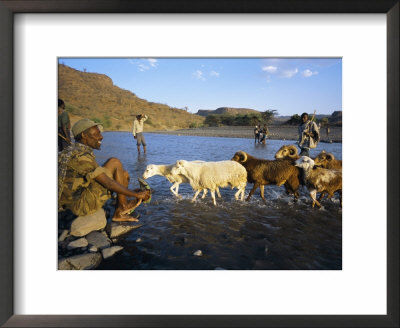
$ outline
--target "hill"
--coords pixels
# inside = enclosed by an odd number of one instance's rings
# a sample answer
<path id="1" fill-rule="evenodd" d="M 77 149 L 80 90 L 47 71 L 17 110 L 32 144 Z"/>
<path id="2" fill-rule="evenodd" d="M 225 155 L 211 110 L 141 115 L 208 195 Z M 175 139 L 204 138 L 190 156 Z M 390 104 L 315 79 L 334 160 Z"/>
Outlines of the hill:
<path id="1" fill-rule="evenodd" d="M 242 108 L 221 107 L 214 110 L 207 110 L 201 109 L 195 114 L 202 116 L 207 116 L 211 114 L 227 114 L 231 115 L 244 114 L 261 113 L 258 111 L 253 109 L 243 108 Z"/>
<path id="2" fill-rule="evenodd" d="M 70 115 L 72 124 L 81 118 L 85 117 L 102 122 L 106 130 L 123 131 L 128 131 L 132 129 L 134 116 L 142 112 L 150 117 L 146 122 L 146 131 L 180 129 L 200 125 L 204 121 L 203 117 L 188 112 L 183 109 L 176 108 L 163 104 L 151 102 L 136 96 L 133 92 L 122 89 L 115 85 L 109 77 L 103 74 L 82 72 L 62 64 L 58 65 L 58 97 L 64 100 L 66 104 L 66 108 Z"/>

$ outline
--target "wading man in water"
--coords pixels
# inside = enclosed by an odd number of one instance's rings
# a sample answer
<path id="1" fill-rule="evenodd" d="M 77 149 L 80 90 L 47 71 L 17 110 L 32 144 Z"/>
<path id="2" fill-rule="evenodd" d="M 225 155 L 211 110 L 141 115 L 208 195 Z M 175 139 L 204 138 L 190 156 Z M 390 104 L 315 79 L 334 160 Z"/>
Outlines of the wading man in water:
<path id="1" fill-rule="evenodd" d="M 65 110 L 65 104 L 63 100 L 62 99 L 58 99 L 58 151 L 61 151 L 69 145 L 71 144 L 70 133 L 70 121 L 68 113 Z"/>
<path id="2" fill-rule="evenodd" d="M 74 124 L 72 131 L 76 142 L 61 152 L 59 156 L 58 192 L 59 208 L 66 209 L 70 209 L 76 216 L 84 216 L 94 213 L 101 208 L 104 204 L 111 196 L 111 192 L 117 192 L 117 202 L 115 211 L 112 220 L 117 222 L 132 221 L 138 221 L 138 217 L 134 217 L 129 215 L 137 207 L 141 204 L 142 200 L 145 201 L 151 196 L 149 190 L 143 191 L 139 189 L 131 190 L 127 188 L 129 181 L 129 174 L 124 169 L 120 161 L 116 158 L 111 158 L 107 160 L 103 166 L 98 166 L 92 149 L 100 149 L 103 137 L 101 133 L 102 126 L 88 119 L 82 119 Z M 128 201 L 125 197 L 135 197 L 135 199 Z"/>
<path id="3" fill-rule="evenodd" d="M 143 152 L 146 153 L 146 143 L 143 134 L 143 124 L 148 118 L 148 116 L 143 114 L 139 114 L 134 121 L 133 125 L 133 129 L 132 133 L 137 142 L 137 147 L 138 155 L 140 155 L 140 146 L 142 143 L 143 147 Z"/>
<path id="4" fill-rule="evenodd" d="M 301 116 L 301 122 L 298 129 L 299 137 L 299 146 L 301 150 L 300 156 L 309 156 L 309 152 L 310 148 L 316 148 L 320 138 L 319 131 L 317 124 L 313 121 L 309 119 L 308 113 L 303 113 Z"/>

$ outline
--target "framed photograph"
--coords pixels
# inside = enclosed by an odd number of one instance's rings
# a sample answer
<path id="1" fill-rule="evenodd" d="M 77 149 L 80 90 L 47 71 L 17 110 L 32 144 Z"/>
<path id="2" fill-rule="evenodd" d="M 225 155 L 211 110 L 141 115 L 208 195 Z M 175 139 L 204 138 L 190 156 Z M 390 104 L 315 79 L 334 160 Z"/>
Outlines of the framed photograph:
<path id="1" fill-rule="evenodd" d="M 5 152 L 1 160 L 3 214 L 0 223 L 1 247 L 0 308 L 0 323 L 5 326 L 182 326 L 263 326 L 267 327 L 328 326 L 398 326 L 398 163 L 398 136 L 399 120 L 398 83 L 399 1 L 353 1 L 339 4 L 335 1 L 302 2 L 291 0 L 283 3 L 271 2 L 192 3 L 155 1 L 143 2 L 95 1 L 83 4 L 66 1 L 0 1 L 1 45 L 0 59 L 1 67 L 2 148 Z M 261 262 L 250 270 L 246 267 L 233 270 L 174 270 L 180 268 L 163 266 L 160 270 L 122 270 L 118 266 L 95 271 L 73 271 L 57 270 L 57 250 L 53 248 L 57 202 L 55 198 L 56 170 L 55 140 L 52 136 L 55 115 L 52 111 L 59 92 L 58 66 L 73 57 L 92 58 L 158 58 L 160 62 L 169 58 L 250 58 L 315 58 L 339 58 L 342 67 L 344 192 L 341 265 L 323 270 L 315 262 L 312 270 L 279 267 L 266 270 Z M 273 74 L 279 65 L 267 64 L 264 71 Z M 318 72 L 303 70 L 304 78 Z M 360 154 L 365 154 L 369 160 L 360 162 Z M 213 77 L 220 73 L 213 68 Z M 147 64 L 156 65 L 154 59 Z"/>

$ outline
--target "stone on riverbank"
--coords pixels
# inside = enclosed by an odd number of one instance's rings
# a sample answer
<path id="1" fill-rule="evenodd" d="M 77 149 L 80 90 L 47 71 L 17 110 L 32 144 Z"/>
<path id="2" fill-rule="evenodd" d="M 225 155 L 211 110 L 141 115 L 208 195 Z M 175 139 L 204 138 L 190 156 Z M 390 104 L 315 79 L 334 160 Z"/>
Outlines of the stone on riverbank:
<path id="1" fill-rule="evenodd" d="M 102 249 L 107 248 L 111 246 L 111 242 L 108 237 L 104 234 L 96 231 L 94 231 L 92 232 L 86 236 L 86 238 L 89 244 L 96 247 L 98 249 Z"/>
<path id="2" fill-rule="evenodd" d="M 88 251 L 94 253 L 98 252 L 98 251 L 97 247 L 96 247 L 92 245 L 91 244 L 88 248 Z"/>
<path id="3" fill-rule="evenodd" d="M 70 242 L 67 246 L 67 249 L 70 250 L 78 248 L 82 248 L 88 246 L 88 242 L 87 239 L 83 238 L 80 238 Z"/>
<path id="4" fill-rule="evenodd" d="M 58 265 L 58 269 L 61 270 L 84 270 L 93 269 L 95 268 L 101 263 L 102 257 L 100 253 L 89 253 L 91 254 L 86 254 L 78 255 L 67 258 L 66 258 L 59 260 Z"/>
<path id="5" fill-rule="evenodd" d="M 61 242 L 65 240 L 68 236 L 69 235 L 69 231 L 65 229 L 64 229 L 60 235 L 58 239 L 59 242 Z"/>
<path id="6" fill-rule="evenodd" d="M 112 222 L 108 224 L 106 229 L 110 238 L 115 238 L 127 233 L 144 225 L 141 224 L 137 225 L 135 225 L 127 223 L 126 224 L 122 223 L 123 224 L 119 223 Z"/>
<path id="7" fill-rule="evenodd" d="M 101 230 L 106 226 L 107 222 L 104 210 L 101 208 L 96 212 L 90 215 L 84 216 L 80 216 L 73 221 L 71 225 L 70 234 L 77 237 L 81 237 L 86 235 L 93 231 Z"/>
<path id="8" fill-rule="evenodd" d="M 123 247 L 121 246 L 111 246 L 113 247 L 106 248 L 102 250 L 103 258 L 106 259 L 112 256 L 123 249 Z"/>

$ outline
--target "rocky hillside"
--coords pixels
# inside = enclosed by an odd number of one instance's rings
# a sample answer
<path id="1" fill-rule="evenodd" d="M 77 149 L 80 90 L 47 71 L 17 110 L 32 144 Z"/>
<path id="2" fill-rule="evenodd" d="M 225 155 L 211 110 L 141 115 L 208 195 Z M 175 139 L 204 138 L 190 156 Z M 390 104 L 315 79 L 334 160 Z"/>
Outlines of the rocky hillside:
<path id="1" fill-rule="evenodd" d="M 211 114 L 226 114 L 235 115 L 240 114 L 244 114 L 261 113 L 258 111 L 253 109 L 243 108 L 242 108 L 221 107 L 214 110 L 203 110 L 205 109 L 198 110 L 197 115 L 203 116 L 207 116 Z"/>
<path id="2" fill-rule="evenodd" d="M 147 101 L 136 96 L 133 92 L 119 88 L 113 82 L 108 76 L 102 74 L 82 72 L 69 67 L 61 64 L 58 67 L 58 97 L 64 100 L 66 104 L 66 108 L 70 115 L 72 124 L 79 119 L 85 117 L 102 122 L 106 130 L 125 131 L 131 130 L 135 114 L 143 113 L 149 116 L 146 126 L 146 131 L 157 130 L 167 130 L 183 128 L 187 128 L 191 125 L 198 125 L 205 121 L 203 117 L 192 114 L 182 109 L 170 107 L 164 104 L 156 103 Z"/>
<path id="3" fill-rule="evenodd" d="M 343 124 L 342 123 L 342 111 L 334 111 L 329 119 L 329 123 L 339 125 Z"/>

